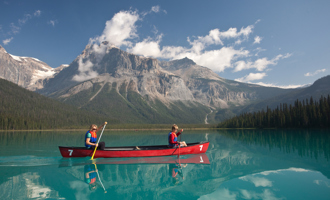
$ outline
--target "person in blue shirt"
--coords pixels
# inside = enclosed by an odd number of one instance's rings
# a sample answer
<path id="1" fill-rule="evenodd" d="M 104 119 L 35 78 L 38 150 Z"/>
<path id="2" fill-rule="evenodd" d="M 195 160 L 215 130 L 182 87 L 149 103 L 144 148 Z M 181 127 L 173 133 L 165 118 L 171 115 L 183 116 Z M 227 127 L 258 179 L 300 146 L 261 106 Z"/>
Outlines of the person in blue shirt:
<path id="1" fill-rule="evenodd" d="M 104 150 L 105 146 L 105 142 L 99 142 L 99 144 L 97 144 L 97 135 L 96 133 L 105 126 L 106 123 L 105 122 L 102 126 L 98 127 L 94 124 L 91 125 L 89 130 L 86 132 L 85 137 L 85 144 L 86 148 L 90 149 L 90 148 L 94 149 L 96 146 L 99 149 Z"/>

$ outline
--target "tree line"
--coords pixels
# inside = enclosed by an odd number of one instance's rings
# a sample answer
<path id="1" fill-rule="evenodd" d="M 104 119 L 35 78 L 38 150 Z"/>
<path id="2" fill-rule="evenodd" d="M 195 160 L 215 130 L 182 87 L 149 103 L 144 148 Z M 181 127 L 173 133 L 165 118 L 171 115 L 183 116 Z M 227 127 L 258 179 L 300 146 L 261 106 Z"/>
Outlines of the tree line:
<path id="1" fill-rule="evenodd" d="M 302 101 L 296 100 L 293 105 L 289 105 L 285 103 L 281 104 L 274 109 L 270 109 L 267 105 L 267 109 L 256 112 L 250 113 L 244 113 L 240 115 L 225 121 L 218 124 L 217 128 L 321 128 L 330 127 L 330 95 L 326 96 L 328 97 L 321 96 L 319 100 L 314 100 L 312 96 L 308 99 Z"/>

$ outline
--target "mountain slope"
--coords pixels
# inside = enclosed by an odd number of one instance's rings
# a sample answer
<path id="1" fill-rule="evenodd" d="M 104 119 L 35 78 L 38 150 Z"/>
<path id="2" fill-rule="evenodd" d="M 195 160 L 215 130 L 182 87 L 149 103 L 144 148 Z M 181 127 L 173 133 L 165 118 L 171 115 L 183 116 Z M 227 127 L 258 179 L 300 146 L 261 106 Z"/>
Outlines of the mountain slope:
<path id="1" fill-rule="evenodd" d="M 45 79 L 53 77 L 58 73 L 64 68 L 69 65 L 62 65 L 56 69 L 52 68 L 45 63 L 35 58 L 27 57 L 21 57 L 12 55 L 6 52 L 4 48 L 0 45 L 0 78 L 2 78 L 12 82 L 18 85 L 33 91 L 43 88 L 44 83 L 43 82 Z"/>
<path id="2" fill-rule="evenodd" d="M 80 110 L 72 106 L 59 102 L 36 93 L 20 87 L 15 84 L 3 79 L 0 79 L 0 129 L 4 130 L 21 129 L 46 129 L 76 127 L 84 127 L 88 128 L 89 125 L 93 123 L 101 123 L 108 120 L 111 123 L 116 123 L 117 119 L 113 119 L 103 116 L 97 115 L 96 113 L 88 111 Z"/>
<path id="3" fill-rule="evenodd" d="M 251 102 L 291 91 L 277 88 L 270 88 L 223 79 L 211 70 L 198 65 L 188 58 L 168 62 L 134 55 L 121 50 L 105 42 L 97 46 L 93 45 L 87 45 L 84 51 L 66 68 L 53 78 L 46 81 L 45 87 L 37 92 L 70 104 L 76 105 L 82 109 L 93 110 L 105 115 L 118 118 L 124 123 L 204 123 L 206 115 L 211 112 L 210 109 L 215 110 L 249 104 Z"/>
<path id="4" fill-rule="evenodd" d="M 307 99 L 309 101 L 312 96 L 314 100 L 318 100 L 322 95 L 325 97 L 330 94 L 330 75 L 329 75 L 315 81 L 311 86 L 305 88 L 297 89 L 289 93 L 284 94 L 253 103 L 249 105 L 241 107 L 235 111 L 237 112 L 235 113 L 250 112 L 257 111 L 262 109 L 266 110 L 267 105 L 270 109 L 274 109 L 281 104 L 285 103 L 289 105 L 289 104 L 293 104 L 295 100 L 299 99 L 298 100 L 302 101 Z"/>

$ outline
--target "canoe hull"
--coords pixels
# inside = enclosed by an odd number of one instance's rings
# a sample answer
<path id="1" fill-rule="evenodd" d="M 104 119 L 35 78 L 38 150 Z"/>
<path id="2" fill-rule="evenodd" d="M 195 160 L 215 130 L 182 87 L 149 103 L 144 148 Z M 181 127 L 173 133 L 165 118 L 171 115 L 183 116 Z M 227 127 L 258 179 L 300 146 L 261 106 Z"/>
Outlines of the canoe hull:
<path id="1" fill-rule="evenodd" d="M 169 148 L 165 145 L 157 146 L 139 146 L 140 150 L 136 150 L 135 147 L 109 147 L 104 150 L 97 150 L 93 158 L 108 158 L 131 157 L 144 157 L 167 156 L 176 155 L 197 154 L 204 153 L 208 150 L 209 142 L 202 142 L 200 143 L 194 143 L 190 144 L 186 147 L 174 148 Z M 93 153 L 93 149 L 88 149 L 81 147 L 65 147 L 61 146 L 59 147 L 61 155 L 66 158 L 75 157 L 86 157 L 90 156 L 91 157 Z"/>

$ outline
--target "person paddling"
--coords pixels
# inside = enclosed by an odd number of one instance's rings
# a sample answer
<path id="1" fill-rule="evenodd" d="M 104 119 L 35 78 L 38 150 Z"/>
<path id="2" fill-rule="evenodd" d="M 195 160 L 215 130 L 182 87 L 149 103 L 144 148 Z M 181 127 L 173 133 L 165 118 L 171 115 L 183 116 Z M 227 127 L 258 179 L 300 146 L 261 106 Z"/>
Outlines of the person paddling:
<path id="1" fill-rule="evenodd" d="M 178 131 L 178 127 L 175 123 L 173 126 L 172 124 L 172 130 L 168 135 L 168 137 L 169 147 L 174 148 L 180 147 L 178 146 L 180 145 L 181 147 L 186 146 L 187 146 L 186 142 L 182 141 L 184 142 L 178 142 L 177 140 L 177 136 L 179 136 L 183 131 L 183 129 L 180 130 L 180 132 L 176 132 Z"/>
<path id="2" fill-rule="evenodd" d="M 99 149 L 104 150 L 105 146 L 105 142 L 99 142 L 99 144 L 97 144 L 97 134 L 96 134 L 106 123 L 103 124 L 103 125 L 98 128 L 97 125 L 93 124 L 89 127 L 91 128 L 86 132 L 85 137 L 85 144 L 86 148 L 90 149 L 90 148 L 94 149 L 96 146 Z"/>

